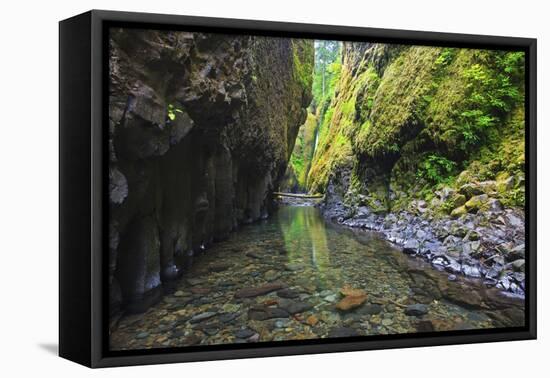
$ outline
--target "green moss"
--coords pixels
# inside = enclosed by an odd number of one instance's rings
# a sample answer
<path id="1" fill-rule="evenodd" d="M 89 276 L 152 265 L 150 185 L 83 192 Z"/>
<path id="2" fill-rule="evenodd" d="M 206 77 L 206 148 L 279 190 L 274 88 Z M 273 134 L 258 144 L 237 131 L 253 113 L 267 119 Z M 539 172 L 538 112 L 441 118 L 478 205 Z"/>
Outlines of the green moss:
<path id="1" fill-rule="evenodd" d="M 357 124 L 359 115 L 365 112 L 364 105 L 368 102 L 369 94 L 375 92 L 379 82 L 378 76 L 374 68 L 370 67 L 354 76 L 348 66 L 342 66 L 340 70 L 339 81 L 336 86 L 338 93 L 327 108 L 322 118 L 318 147 L 314 157 L 308 183 L 311 190 L 317 192 L 323 192 L 331 172 L 344 166 L 353 166 L 355 160 L 353 148 L 358 129 Z"/>
<path id="2" fill-rule="evenodd" d="M 451 215 L 452 216 L 457 218 L 462 216 L 463 215 L 467 214 L 468 211 L 466 207 L 464 205 L 462 206 L 455 208 L 457 209 L 452 210 Z"/>
<path id="3" fill-rule="evenodd" d="M 317 120 L 315 115 L 308 113 L 306 121 L 300 128 L 298 134 L 285 176 L 285 181 L 282 186 L 283 190 L 292 190 L 294 189 L 303 192 L 307 191 L 307 183 L 308 173 L 310 168 L 314 150 L 315 138 L 317 131 Z"/>
<path id="4" fill-rule="evenodd" d="M 313 81 L 313 72 L 314 64 L 313 60 L 309 59 L 304 59 L 301 57 L 309 57 L 314 55 L 314 47 L 312 43 L 305 44 L 302 40 L 292 40 L 293 61 L 294 71 L 295 78 L 301 83 L 304 88 L 311 88 Z"/>
<path id="5" fill-rule="evenodd" d="M 427 47 L 411 47 L 403 52 L 397 59 L 387 67 L 373 98 L 369 118 L 373 126 L 365 133 L 361 133 L 361 137 L 356 140 L 355 145 L 358 153 L 366 155 L 372 158 L 384 155 L 388 146 L 396 145 L 401 147 L 404 138 L 409 134 L 417 133 L 422 111 L 425 106 L 425 98 L 434 90 L 431 84 L 434 79 L 434 62 L 440 55 L 442 49 Z"/>

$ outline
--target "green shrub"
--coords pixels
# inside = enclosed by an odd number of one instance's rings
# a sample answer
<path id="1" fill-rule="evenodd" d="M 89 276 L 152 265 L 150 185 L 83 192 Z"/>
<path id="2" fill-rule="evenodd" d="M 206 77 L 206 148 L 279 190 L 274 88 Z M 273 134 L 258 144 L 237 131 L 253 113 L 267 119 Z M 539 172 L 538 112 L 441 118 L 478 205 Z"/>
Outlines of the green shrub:
<path id="1" fill-rule="evenodd" d="M 455 170 L 456 167 L 456 163 L 442 156 L 435 154 L 429 154 L 426 158 L 421 164 L 417 173 L 417 177 L 423 178 L 435 184 L 441 183 L 446 181 L 452 174 Z"/>

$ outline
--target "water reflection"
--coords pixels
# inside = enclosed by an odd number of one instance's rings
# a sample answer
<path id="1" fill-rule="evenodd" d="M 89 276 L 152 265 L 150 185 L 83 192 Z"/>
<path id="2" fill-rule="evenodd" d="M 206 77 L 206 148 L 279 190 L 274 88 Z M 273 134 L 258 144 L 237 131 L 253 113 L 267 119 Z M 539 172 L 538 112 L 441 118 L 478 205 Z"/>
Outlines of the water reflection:
<path id="1" fill-rule="evenodd" d="M 334 269 L 331 259 L 330 250 L 328 246 L 325 223 L 324 219 L 318 215 L 318 209 L 311 207 L 283 207 L 277 214 L 278 223 L 282 232 L 288 263 L 291 268 L 298 268 L 305 263 L 307 267 L 312 268 L 316 272 L 314 277 L 317 284 L 326 287 L 328 281 L 339 281 L 340 269 Z"/>

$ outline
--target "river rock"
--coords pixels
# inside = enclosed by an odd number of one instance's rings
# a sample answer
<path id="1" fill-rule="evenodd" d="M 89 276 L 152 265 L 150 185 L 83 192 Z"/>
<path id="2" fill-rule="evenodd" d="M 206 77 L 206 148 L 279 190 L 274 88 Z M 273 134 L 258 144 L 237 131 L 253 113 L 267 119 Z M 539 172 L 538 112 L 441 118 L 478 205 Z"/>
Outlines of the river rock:
<path id="1" fill-rule="evenodd" d="M 367 315 L 375 315 L 380 313 L 383 311 L 383 307 L 381 305 L 377 304 L 365 304 L 356 310 L 357 314 Z"/>
<path id="2" fill-rule="evenodd" d="M 285 270 L 289 271 L 294 272 L 300 271 L 304 269 L 304 265 L 303 264 L 295 263 L 287 263 L 289 264 L 285 264 Z"/>
<path id="3" fill-rule="evenodd" d="M 480 194 L 482 195 L 477 195 L 471 198 L 464 205 L 468 211 L 469 212 L 476 212 L 482 208 L 486 205 L 489 199 L 488 195 L 486 194 Z"/>
<path id="4" fill-rule="evenodd" d="M 288 286 L 282 282 L 273 282 L 271 283 L 257 287 L 252 287 L 244 288 L 236 292 L 235 295 L 236 298 L 249 298 L 267 294 L 274 291 L 286 288 Z"/>
<path id="5" fill-rule="evenodd" d="M 143 339 L 147 338 L 150 334 L 147 332 L 142 332 L 138 333 L 135 337 L 137 339 Z"/>
<path id="6" fill-rule="evenodd" d="M 285 289 L 284 289 L 277 291 L 277 295 L 282 298 L 288 298 L 292 299 L 297 298 L 299 297 L 299 293 L 297 291 L 287 288 Z"/>
<path id="7" fill-rule="evenodd" d="M 452 217 L 457 218 L 458 218 L 468 213 L 468 209 L 464 206 L 460 206 L 452 210 L 451 215 Z"/>
<path id="8" fill-rule="evenodd" d="M 359 336 L 359 334 L 356 329 L 345 327 L 338 327 L 331 329 L 328 334 L 328 337 L 331 338 L 348 337 L 352 337 Z"/>
<path id="9" fill-rule="evenodd" d="M 366 294 L 365 290 L 354 288 L 348 285 L 345 285 L 340 289 L 340 293 L 344 296 L 365 296 Z"/>
<path id="10" fill-rule="evenodd" d="M 367 299 L 367 295 L 358 295 L 354 296 L 347 296 L 345 297 L 336 304 L 336 309 L 342 311 L 349 311 L 361 306 Z"/>
<path id="11" fill-rule="evenodd" d="M 215 272 L 221 272 L 226 270 L 230 268 L 232 265 L 228 263 L 220 262 L 216 262 L 211 264 L 210 263 L 209 269 L 210 271 Z"/>
<path id="12" fill-rule="evenodd" d="M 197 323 L 211 318 L 217 315 L 217 313 L 215 312 L 209 311 L 207 312 L 201 313 L 194 316 L 190 319 L 190 322 L 193 323 Z"/>
<path id="13" fill-rule="evenodd" d="M 261 321 L 276 318 L 288 318 L 290 314 L 286 311 L 280 308 L 264 307 L 257 306 L 252 308 L 248 310 L 248 316 L 249 320 L 257 320 Z"/>
<path id="14" fill-rule="evenodd" d="M 186 346 L 195 345 L 199 344 L 201 341 L 201 337 L 197 336 L 199 335 L 191 334 L 183 339 L 182 344 L 182 345 Z"/>
<path id="15" fill-rule="evenodd" d="M 428 311 L 428 306 L 424 304 L 414 304 L 406 307 L 405 312 L 406 315 L 411 316 L 420 316 L 425 315 Z"/>
<path id="16" fill-rule="evenodd" d="M 308 310 L 312 308 L 313 306 L 309 303 L 305 302 L 301 302 L 287 299 L 284 299 L 279 302 L 279 308 L 280 308 L 293 315 L 294 314 L 300 313 Z"/>
<path id="17" fill-rule="evenodd" d="M 201 295 L 205 295 L 210 293 L 211 291 L 211 289 L 206 287 L 192 287 L 191 289 L 190 287 L 190 292 L 194 294 Z"/>
<path id="18" fill-rule="evenodd" d="M 523 259 L 517 259 L 511 263 L 511 265 L 514 271 L 521 271 L 521 272 L 525 271 L 525 260 Z"/>
<path id="19" fill-rule="evenodd" d="M 434 326 L 430 320 L 422 320 L 415 323 L 415 327 L 418 333 L 419 332 L 431 332 L 435 331 L 435 330 Z"/>
<path id="20" fill-rule="evenodd" d="M 264 278 L 268 281 L 273 281 L 279 278 L 280 277 L 280 273 L 274 270 L 269 270 L 264 273 Z"/>
<path id="21" fill-rule="evenodd" d="M 513 261 L 519 259 L 524 259 L 525 257 L 525 244 L 523 243 L 514 247 L 506 253 L 506 260 L 509 261 Z"/>
<path id="22" fill-rule="evenodd" d="M 260 259 L 264 256 L 256 252 L 253 251 L 249 252 L 248 252 L 244 255 L 250 258 L 256 259 Z"/>
<path id="23" fill-rule="evenodd" d="M 449 284 L 448 287 L 443 290 L 442 291 L 443 296 L 450 301 L 467 308 L 478 309 L 483 307 L 483 299 L 479 291 L 465 290 L 462 286 L 454 284 Z"/>
<path id="24" fill-rule="evenodd" d="M 418 240 L 414 239 L 408 239 L 403 247 L 403 251 L 406 253 L 411 254 L 415 254 L 418 250 L 420 246 L 420 244 Z"/>
<path id="25" fill-rule="evenodd" d="M 223 323 L 227 323 L 231 322 L 237 318 L 238 318 L 240 314 L 238 312 L 234 312 L 232 313 L 226 313 L 219 316 L 219 321 Z"/>
<path id="26" fill-rule="evenodd" d="M 470 198 L 477 195 L 481 195 L 483 194 L 483 190 L 477 185 L 473 183 L 468 183 L 460 187 L 459 192 L 460 193 L 464 195 L 468 198 Z"/>
<path id="27" fill-rule="evenodd" d="M 199 278 L 188 278 L 186 281 L 192 286 L 196 286 L 202 284 L 206 282 L 206 280 Z"/>
<path id="28" fill-rule="evenodd" d="M 255 334 L 256 332 L 247 328 L 245 329 L 241 329 L 235 332 L 235 337 L 243 339 L 247 339 Z"/>
<path id="29" fill-rule="evenodd" d="M 315 315 L 311 315 L 306 319 L 306 323 L 311 326 L 316 326 L 319 321 L 319 320 Z"/>

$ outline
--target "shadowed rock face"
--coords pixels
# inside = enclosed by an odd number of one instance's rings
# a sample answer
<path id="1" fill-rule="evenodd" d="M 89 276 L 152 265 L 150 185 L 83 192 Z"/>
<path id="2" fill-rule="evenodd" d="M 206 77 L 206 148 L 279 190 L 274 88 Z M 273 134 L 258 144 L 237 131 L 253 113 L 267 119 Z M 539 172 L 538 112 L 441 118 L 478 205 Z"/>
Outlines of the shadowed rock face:
<path id="1" fill-rule="evenodd" d="M 310 90 L 296 72 L 296 60 L 313 65 L 312 41 L 178 32 L 145 31 L 136 29 L 113 29 L 110 38 L 109 138 L 110 260 L 110 290 L 111 310 L 143 311 L 166 290 L 170 290 L 172 282 L 182 274 L 193 256 L 215 241 L 224 239 L 239 224 L 255 221 L 268 215 L 272 209 L 270 193 L 276 188 L 285 170 L 299 127 L 305 121 L 305 108 L 311 100 Z"/>

